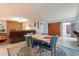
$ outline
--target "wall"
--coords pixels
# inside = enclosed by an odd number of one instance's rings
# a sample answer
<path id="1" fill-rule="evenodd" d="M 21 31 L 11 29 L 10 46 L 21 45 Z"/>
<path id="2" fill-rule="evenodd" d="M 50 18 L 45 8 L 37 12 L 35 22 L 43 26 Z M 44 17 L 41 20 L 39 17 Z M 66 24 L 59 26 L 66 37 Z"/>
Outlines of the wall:
<path id="1" fill-rule="evenodd" d="M 39 25 L 40 33 L 48 33 L 48 22 L 44 21 L 43 22 L 40 22 Z M 41 24 L 42 23 L 42 26 Z"/>
<path id="2" fill-rule="evenodd" d="M 10 30 L 15 29 L 22 30 L 23 28 L 23 24 L 19 22 L 11 21 L 7 21 L 7 32 L 9 33 Z"/>
<path id="3" fill-rule="evenodd" d="M 49 23 L 48 26 L 48 34 L 53 34 L 60 35 L 60 23 L 58 22 L 56 23 Z"/>
<path id="4" fill-rule="evenodd" d="M 32 30 L 33 28 L 33 21 L 32 23 L 30 22 L 23 22 L 23 30 Z M 32 26 L 29 26 L 30 25 Z"/>
<path id="5" fill-rule="evenodd" d="M 79 32 L 79 21 L 77 22 L 75 22 L 74 25 L 74 30 Z"/>
<path id="6" fill-rule="evenodd" d="M 38 21 L 36 21 L 36 26 L 35 28 L 34 25 L 35 22 L 33 22 L 23 23 L 23 29 L 25 30 L 29 30 L 27 29 L 32 30 L 37 30 L 35 31 L 39 34 L 44 33 L 48 33 L 48 22 L 46 21 L 39 21 L 39 29 L 38 26 Z M 31 27 L 28 26 L 31 25 Z M 41 25 L 41 23 L 42 23 L 42 24 Z"/>

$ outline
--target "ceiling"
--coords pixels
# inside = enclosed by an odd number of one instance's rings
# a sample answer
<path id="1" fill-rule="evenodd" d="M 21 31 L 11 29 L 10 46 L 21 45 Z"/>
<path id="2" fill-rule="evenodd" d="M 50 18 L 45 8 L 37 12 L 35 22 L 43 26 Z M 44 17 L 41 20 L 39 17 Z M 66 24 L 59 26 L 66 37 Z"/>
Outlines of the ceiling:
<path id="1" fill-rule="evenodd" d="M 15 17 L 13 16 L 29 19 L 27 20 L 32 21 L 41 20 L 39 21 L 44 20 L 45 21 L 46 20 L 52 22 L 60 21 L 64 19 L 67 20 L 72 20 L 69 18 L 73 18 L 78 16 L 79 15 L 78 12 L 78 4 L 74 4 L 62 3 L 63 4 L 59 3 L 61 4 L 56 3 L 58 4 L 54 3 L 11 3 L 7 4 L 9 3 L 5 4 L 7 3 L 3 4 L 4 3 L 1 4 L 0 2 L 0 18 L 2 19 L 3 18 L 8 19 L 10 17 Z"/>

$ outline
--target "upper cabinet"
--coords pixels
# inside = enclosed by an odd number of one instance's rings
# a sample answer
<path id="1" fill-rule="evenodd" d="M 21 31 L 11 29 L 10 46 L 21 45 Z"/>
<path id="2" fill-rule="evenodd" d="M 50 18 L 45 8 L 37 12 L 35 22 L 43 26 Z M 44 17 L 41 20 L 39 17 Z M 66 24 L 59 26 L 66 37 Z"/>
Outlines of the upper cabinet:
<path id="1" fill-rule="evenodd" d="M 19 22 L 11 21 L 7 21 L 7 32 L 11 31 L 12 30 L 22 30 L 23 28 L 23 23 Z"/>

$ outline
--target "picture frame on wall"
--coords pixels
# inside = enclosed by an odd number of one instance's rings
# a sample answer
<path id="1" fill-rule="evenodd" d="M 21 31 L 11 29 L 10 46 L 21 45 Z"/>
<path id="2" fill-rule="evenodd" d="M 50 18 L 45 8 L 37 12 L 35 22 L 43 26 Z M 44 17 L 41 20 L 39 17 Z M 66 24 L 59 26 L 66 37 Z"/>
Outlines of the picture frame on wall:
<path id="1" fill-rule="evenodd" d="M 34 22 L 34 27 L 36 27 L 36 22 Z"/>
<path id="2" fill-rule="evenodd" d="M 34 28 L 40 29 L 39 28 L 39 21 L 35 22 L 34 23 Z"/>
<path id="3" fill-rule="evenodd" d="M 38 22 L 38 30 L 39 28 L 39 20 Z"/>

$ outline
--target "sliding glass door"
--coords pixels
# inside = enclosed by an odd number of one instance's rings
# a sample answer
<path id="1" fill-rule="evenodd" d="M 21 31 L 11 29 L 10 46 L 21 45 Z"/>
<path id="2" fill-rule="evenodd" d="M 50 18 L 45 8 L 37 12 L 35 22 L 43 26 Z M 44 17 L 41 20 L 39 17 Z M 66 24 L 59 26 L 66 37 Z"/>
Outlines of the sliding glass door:
<path id="1" fill-rule="evenodd" d="M 71 22 L 64 22 L 60 25 L 62 25 L 62 30 L 61 28 L 62 32 L 62 35 L 65 36 L 71 36 Z"/>
<path id="2" fill-rule="evenodd" d="M 67 22 L 62 22 L 61 25 L 61 35 L 66 36 L 74 37 L 74 33 L 72 32 L 77 31 L 79 31 L 79 20 L 77 19 Z"/>

